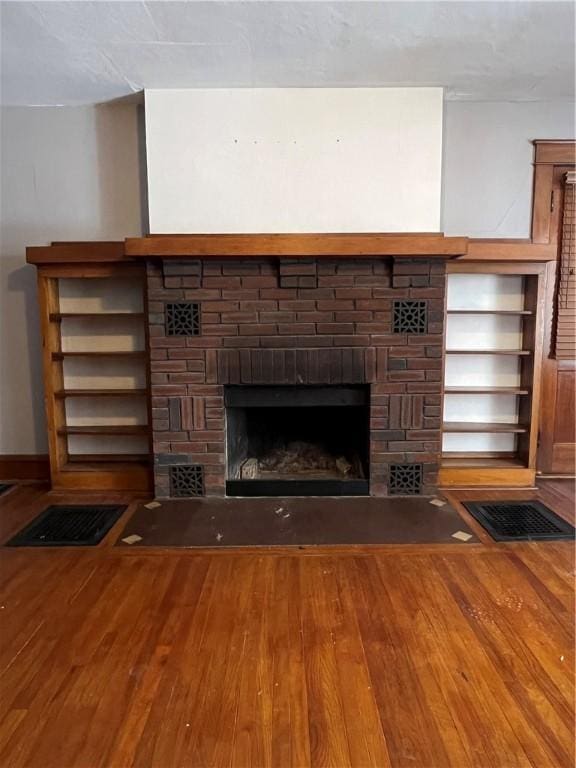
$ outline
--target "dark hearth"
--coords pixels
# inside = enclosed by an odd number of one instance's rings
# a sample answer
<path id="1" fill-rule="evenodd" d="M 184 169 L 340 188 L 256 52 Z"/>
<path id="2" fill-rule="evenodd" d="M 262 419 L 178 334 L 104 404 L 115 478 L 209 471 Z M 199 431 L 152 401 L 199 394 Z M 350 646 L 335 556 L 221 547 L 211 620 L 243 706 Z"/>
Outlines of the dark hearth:
<path id="1" fill-rule="evenodd" d="M 329 504 L 318 498 L 232 499 L 214 498 L 201 500 L 195 499 L 184 502 L 177 500 L 164 502 L 159 508 L 149 509 L 143 505 L 139 506 L 115 544 L 120 547 L 187 547 L 283 546 L 368 545 L 444 543 L 454 547 L 465 547 L 479 543 L 477 538 L 458 513 L 448 503 L 441 507 L 430 506 L 429 499 L 415 497 L 386 499 L 364 498 L 331 499 Z M 455 531 L 466 532 L 470 538 L 465 541 L 453 538 Z M 125 540 L 135 533 L 140 541 L 128 545 Z"/>

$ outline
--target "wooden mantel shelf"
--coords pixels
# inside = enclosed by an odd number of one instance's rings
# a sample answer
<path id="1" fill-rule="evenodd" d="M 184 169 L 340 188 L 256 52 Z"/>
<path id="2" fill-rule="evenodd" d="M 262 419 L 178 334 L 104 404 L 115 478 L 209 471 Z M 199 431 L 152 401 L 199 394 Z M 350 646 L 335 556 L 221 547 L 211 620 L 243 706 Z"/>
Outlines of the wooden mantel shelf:
<path id="1" fill-rule="evenodd" d="M 81 242 L 53 242 L 48 246 L 32 246 L 26 248 L 26 259 L 28 263 L 37 265 L 58 264 L 70 264 L 125 263 L 129 263 L 134 260 L 125 254 L 124 241 L 89 241 Z"/>
<path id="2" fill-rule="evenodd" d="M 159 257 L 164 258 L 201 257 L 240 257 L 244 258 L 265 256 L 294 258 L 307 257 L 343 257 L 388 256 L 416 258 L 420 257 L 444 259 L 454 258 L 467 252 L 468 237 L 446 237 L 441 233 L 390 234 L 386 233 L 374 234 L 329 233 L 317 234 L 302 233 L 298 234 L 233 234 L 153 235 L 142 238 L 128 238 L 125 242 L 125 254 L 134 257 Z"/>
<path id="3" fill-rule="evenodd" d="M 113 242 L 54 242 L 50 245 L 27 247 L 27 263 L 38 265 L 123 263 L 128 267 L 137 265 L 145 258 L 179 259 L 186 258 L 244 258 L 258 257 L 287 258 L 357 258 L 375 256 L 481 262 L 507 261 L 518 262 L 556 260 L 556 245 L 534 243 L 524 240 L 477 240 L 464 237 L 447 237 L 440 233 L 368 233 L 304 234 L 237 234 L 153 235 Z"/>

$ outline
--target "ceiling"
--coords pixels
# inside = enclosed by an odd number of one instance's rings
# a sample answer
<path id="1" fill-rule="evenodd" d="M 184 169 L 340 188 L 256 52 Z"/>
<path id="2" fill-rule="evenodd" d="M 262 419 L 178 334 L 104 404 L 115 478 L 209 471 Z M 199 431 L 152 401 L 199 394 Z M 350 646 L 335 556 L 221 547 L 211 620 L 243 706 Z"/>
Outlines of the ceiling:
<path id="1" fill-rule="evenodd" d="M 8 105 L 75 105 L 111 100 L 148 88 L 242 87 L 445 86 L 448 100 L 574 100 L 575 6 L 570 2 L 501 2 L 1 2 L 1 102 Z"/>

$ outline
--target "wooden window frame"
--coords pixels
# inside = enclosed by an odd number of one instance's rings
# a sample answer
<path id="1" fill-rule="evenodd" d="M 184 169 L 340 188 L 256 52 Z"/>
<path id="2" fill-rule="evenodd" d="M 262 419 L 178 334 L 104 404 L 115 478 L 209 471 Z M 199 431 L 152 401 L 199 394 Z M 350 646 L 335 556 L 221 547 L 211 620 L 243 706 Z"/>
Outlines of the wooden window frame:
<path id="1" fill-rule="evenodd" d="M 541 401 L 540 422 L 544 425 L 550 425 L 555 418 L 555 412 L 558 389 L 557 375 L 559 371 L 573 369 L 575 361 L 555 359 L 553 349 L 553 328 L 555 296 L 557 277 L 558 242 L 560 227 L 560 215 L 563 205 L 563 176 L 576 168 L 576 140 L 534 140 L 534 181 L 531 237 L 534 243 L 553 246 L 554 250 L 553 260 L 546 262 L 546 289 L 542 364 L 541 375 Z M 552 432 L 548 427 L 540 432 L 537 464 L 540 472 L 549 472 L 553 464 L 554 442 Z"/>
<path id="2" fill-rule="evenodd" d="M 576 140 L 534 140 L 534 175 L 532 225 L 531 238 L 533 243 L 550 244 L 558 242 L 558 219 L 559 213 L 562 209 L 562 175 L 576 166 Z"/>

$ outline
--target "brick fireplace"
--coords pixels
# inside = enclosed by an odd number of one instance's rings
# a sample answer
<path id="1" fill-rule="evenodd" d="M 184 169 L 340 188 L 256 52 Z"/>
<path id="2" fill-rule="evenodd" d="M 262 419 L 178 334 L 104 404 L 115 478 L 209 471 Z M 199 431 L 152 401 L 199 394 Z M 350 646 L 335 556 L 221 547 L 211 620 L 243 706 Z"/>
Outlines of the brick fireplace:
<path id="1" fill-rule="evenodd" d="M 434 493 L 437 478 L 441 422 L 445 280 L 445 257 L 418 258 L 383 256 L 293 258 L 281 256 L 219 257 L 212 254 L 204 258 L 176 257 L 147 260 L 155 494 L 159 497 L 243 495 L 232 482 L 240 478 L 239 461 L 231 459 L 230 406 L 240 391 L 249 392 L 258 406 L 276 395 L 318 398 L 304 403 L 307 413 L 294 408 L 282 424 L 290 424 L 291 440 L 298 438 L 297 416 L 309 427 L 312 418 L 325 416 L 338 391 L 364 392 L 365 414 L 351 420 L 349 411 L 332 411 L 329 424 L 340 421 L 349 438 L 331 450 L 344 479 L 365 480 L 355 491 L 376 496 Z M 367 432 L 365 457 L 361 461 L 351 457 L 355 426 Z M 253 433 L 278 418 L 263 408 L 252 417 Z M 323 400 L 313 393 L 326 392 Z M 358 461 L 357 470 L 346 468 Z M 364 478 L 345 474 L 355 471 Z"/>

